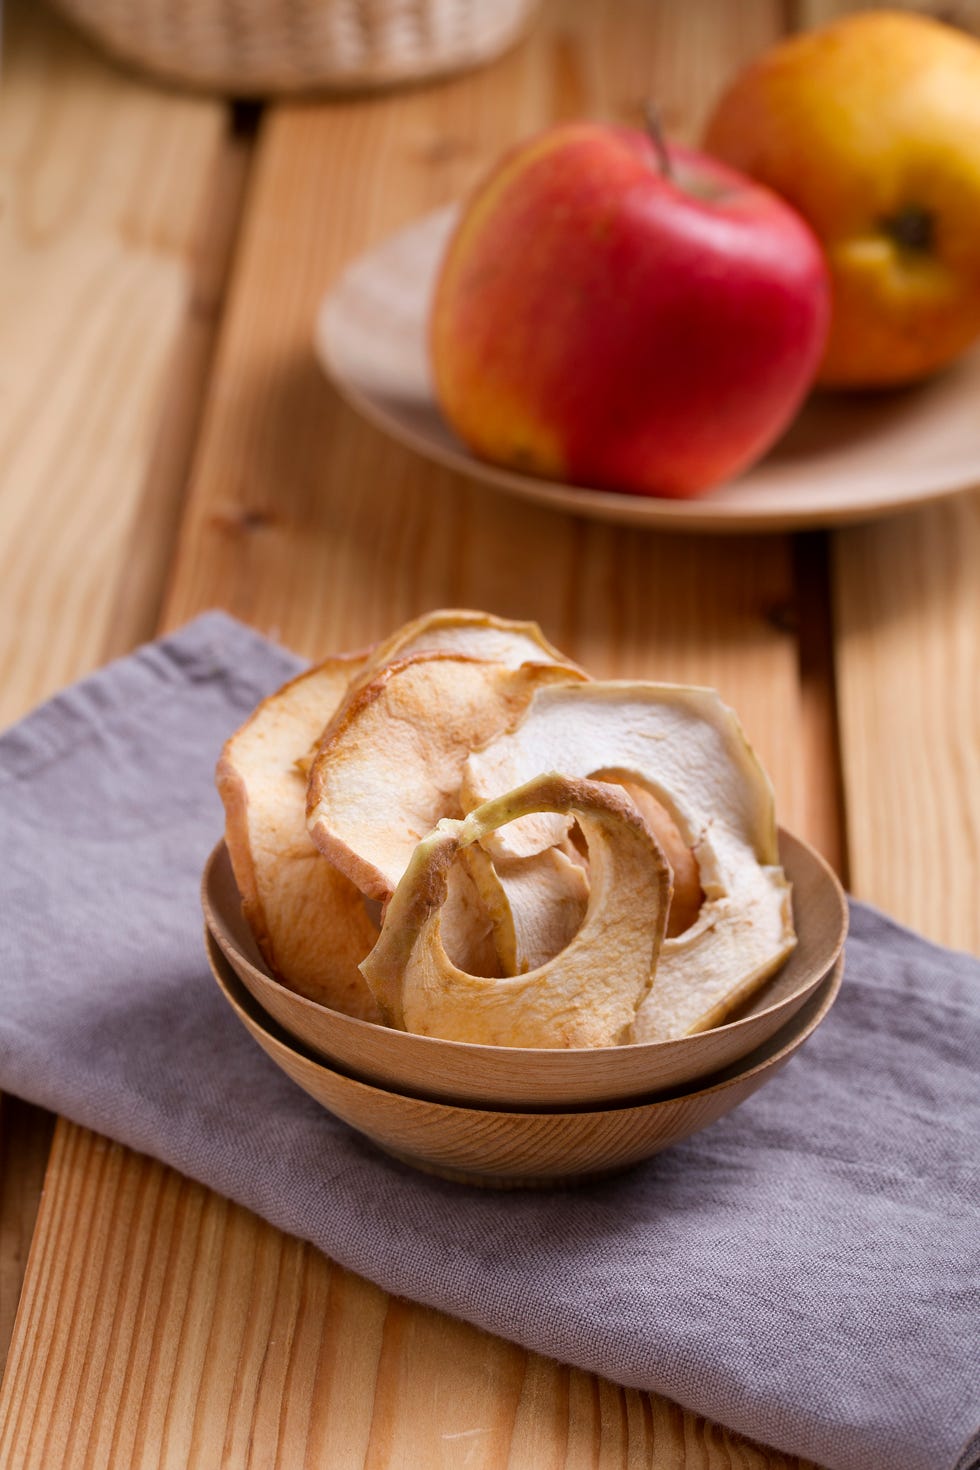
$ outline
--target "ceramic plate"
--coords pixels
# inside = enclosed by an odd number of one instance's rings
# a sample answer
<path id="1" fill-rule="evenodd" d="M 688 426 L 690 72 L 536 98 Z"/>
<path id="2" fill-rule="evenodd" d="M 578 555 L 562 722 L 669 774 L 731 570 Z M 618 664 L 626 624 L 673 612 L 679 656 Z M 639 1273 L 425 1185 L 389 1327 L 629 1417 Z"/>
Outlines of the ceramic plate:
<path id="1" fill-rule="evenodd" d="M 343 396 L 377 427 L 424 456 L 492 486 L 542 504 L 609 521 L 663 529 L 721 531 L 784 530 L 866 520 L 953 493 L 980 482 L 980 352 L 974 351 L 938 378 L 916 388 L 871 395 L 818 395 L 807 405 L 781 442 L 748 473 L 696 501 L 672 501 L 610 493 L 548 481 L 491 466 L 472 455 L 445 424 L 435 403 L 426 352 L 426 324 L 434 277 L 457 211 L 451 207 L 428 216 L 381 243 L 350 266 L 320 307 L 315 342 L 322 365 Z"/>

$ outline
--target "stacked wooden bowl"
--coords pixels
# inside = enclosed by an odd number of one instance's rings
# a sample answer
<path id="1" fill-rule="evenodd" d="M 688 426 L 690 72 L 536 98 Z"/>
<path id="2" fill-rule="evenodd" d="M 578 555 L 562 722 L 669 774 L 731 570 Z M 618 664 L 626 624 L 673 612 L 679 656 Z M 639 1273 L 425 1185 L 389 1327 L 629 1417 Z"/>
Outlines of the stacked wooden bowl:
<path id="1" fill-rule="evenodd" d="M 330 1111 L 390 1153 L 424 1170 L 473 1183 L 501 1186 L 544 1184 L 593 1176 L 636 1163 L 721 1118 L 778 1073 L 829 1012 L 841 983 L 848 909 L 841 887 L 824 861 L 804 843 L 782 832 L 780 858 L 792 885 L 798 945 L 788 961 L 729 1023 L 675 1040 L 597 1049 L 551 1050 L 472 1045 L 402 1032 L 348 1017 L 301 997 L 278 981 L 262 960 L 242 915 L 240 899 L 224 843 L 214 850 L 205 869 L 202 890 L 209 964 L 224 997 L 261 1047 L 295 1082 Z"/>

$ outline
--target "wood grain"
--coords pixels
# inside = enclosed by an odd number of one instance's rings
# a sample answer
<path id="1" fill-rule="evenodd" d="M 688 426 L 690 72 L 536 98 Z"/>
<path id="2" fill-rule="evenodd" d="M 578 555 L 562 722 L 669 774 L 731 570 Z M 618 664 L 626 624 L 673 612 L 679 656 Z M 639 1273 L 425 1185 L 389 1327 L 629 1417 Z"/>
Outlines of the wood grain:
<path id="1" fill-rule="evenodd" d="M 193 289 L 203 205 L 222 155 L 226 111 L 215 103 L 173 95 L 137 84 L 101 61 L 61 25 L 21 3 L 9 8 L 7 46 L 10 59 L 0 97 L 0 166 L 5 196 L 0 247 L 0 360 L 3 364 L 4 415 L 0 436 L 0 629 L 0 724 L 12 720 L 38 699 L 100 662 L 107 641 L 148 633 L 117 594 L 134 534 L 139 534 L 141 501 L 168 367 L 185 324 L 202 311 Z M 165 537 L 144 540 L 143 559 L 166 563 L 169 548 Z"/>
<path id="2" fill-rule="evenodd" d="M 694 542 L 598 526 L 496 499 L 443 472 L 434 474 L 357 422 L 322 382 L 309 346 L 313 307 L 345 260 L 390 229 L 458 194 L 508 141 L 553 117 L 592 111 L 634 119 L 646 94 L 657 93 L 669 126 L 691 137 L 722 76 L 778 31 L 779 5 L 559 4 L 555 1 L 527 46 L 482 75 L 396 97 L 275 109 L 263 130 L 227 321 L 222 331 L 165 622 L 171 625 L 216 602 L 308 652 L 353 646 L 432 604 L 467 603 L 540 620 L 551 638 L 598 671 L 714 682 L 739 709 L 776 781 L 784 821 L 805 831 L 809 811 L 791 549 L 784 539 Z M 152 1163 L 60 1124 L 0 1406 L 0 1463 L 22 1466 L 97 1465 L 577 1466 L 597 1464 L 786 1470 L 800 1462 L 753 1447 L 653 1396 L 634 1394 L 543 1360 L 431 1312 L 392 1300 L 240 1210 Z"/>
<path id="3" fill-rule="evenodd" d="M 854 892 L 943 943 L 980 953 L 980 701 L 980 593 L 976 574 L 980 561 L 980 491 L 948 504 L 882 525 L 837 534 L 834 551 L 836 658 L 848 829 L 850 879 Z"/>
<path id="4" fill-rule="evenodd" d="M 152 631 L 173 539 L 167 509 L 183 492 L 185 475 L 168 472 L 156 452 L 156 429 L 172 360 L 179 356 L 185 392 L 200 390 L 202 345 L 213 332 L 222 270 L 215 259 L 223 241 L 207 196 L 228 177 L 225 108 L 136 85 L 104 62 L 43 10 L 20 1 L 6 7 L 4 81 L 0 96 L 0 358 L 0 724 L 20 716 L 39 698 Z M 0 1198 L 0 1358 L 6 1353 L 53 1126 L 45 1114 L 13 1101 L 3 1104 L 3 1189 Z M 190 451 L 173 420 L 168 444 L 172 464 Z M 143 491 L 152 467 L 154 518 L 147 524 Z"/>
<path id="5" fill-rule="evenodd" d="M 112 609 L 101 652 L 104 659 L 124 654 L 137 643 L 154 636 L 178 534 L 191 459 L 197 440 L 204 394 L 231 269 L 248 176 L 253 137 L 250 127 L 230 128 L 226 126 L 203 197 L 181 315 L 172 344 L 160 394 L 159 410 L 127 542 L 121 557 Z"/>

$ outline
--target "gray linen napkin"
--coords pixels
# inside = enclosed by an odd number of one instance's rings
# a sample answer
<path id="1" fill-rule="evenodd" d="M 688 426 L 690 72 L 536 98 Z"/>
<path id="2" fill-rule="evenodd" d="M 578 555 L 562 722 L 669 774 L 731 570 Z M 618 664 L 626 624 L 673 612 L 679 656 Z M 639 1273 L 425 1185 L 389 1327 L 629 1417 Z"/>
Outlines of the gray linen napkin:
<path id="1" fill-rule="evenodd" d="M 210 614 L 61 694 L 0 739 L 0 1086 L 157 1157 L 231 1197 L 389 1290 L 433 1305 L 559 1359 L 665 1395 L 762 1441 L 842 1470 L 966 1470 L 980 1459 L 980 1087 L 980 964 L 939 949 L 855 903 L 844 988 L 831 1018 L 782 1074 L 736 1112 L 709 1130 L 614 1180 L 569 1190 L 496 1194 L 436 1181 L 393 1162 L 316 1106 L 263 1056 L 220 998 L 203 958 L 197 883 L 223 822 L 211 775 L 219 745 L 256 701 L 299 667 L 299 661 L 222 615 Z"/>

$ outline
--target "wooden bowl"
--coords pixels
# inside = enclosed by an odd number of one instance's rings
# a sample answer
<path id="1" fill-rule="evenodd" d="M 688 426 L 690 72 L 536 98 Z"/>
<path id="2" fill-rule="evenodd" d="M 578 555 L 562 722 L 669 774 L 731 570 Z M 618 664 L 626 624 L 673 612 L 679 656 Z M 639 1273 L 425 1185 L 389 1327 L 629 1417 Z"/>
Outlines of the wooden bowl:
<path id="1" fill-rule="evenodd" d="M 789 1023 L 741 1063 L 715 1075 L 708 1084 L 692 1092 L 662 1093 L 634 1105 L 561 1112 L 492 1110 L 446 1104 L 370 1086 L 325 1065 L 269 1019 L 238 978 L 210 933 L 205 937 L 211 969 L 225 998 L 263 1050 L 293 1081 L 335 1115 L 389 1153 L 420 1169 L 463 1182 L 501 1187 L 543 1185 L 587 1179 L 632 1165 L 714 1122 L 740 1104 L 780 1070 L 826 1016 L 838 992 L 843 969 L 843 955 Z"/>
<path id="2" fill-rule="evenodd" d="M 223 842 L 213 851 L 204 873 L 201 896 L 207 925 L 236 974 L 263 1010 L 306 1048 L 343 1072 L 384 1088 L 457 1104 L 515 1108 L 572 1107 L 617 1103 L 698 1081 L 746 1057 L 787 1023 L 829 972 L 840 954 L 847 928 L 846 898 L 835 876 L 821 857 L 803 842 L 782 831 L 780 835 L 780 857 L 791 883 L 798 945 L 788 961 L 754 996 L 737 1019 L 705 1032 L 675 1040 L 597 1049 L 535 1049 L 477 1045 L 406 1033 L 348 1017 L 294 993 L 274 978 L 260 955 L 241 912 L 241 901 Z"/>

